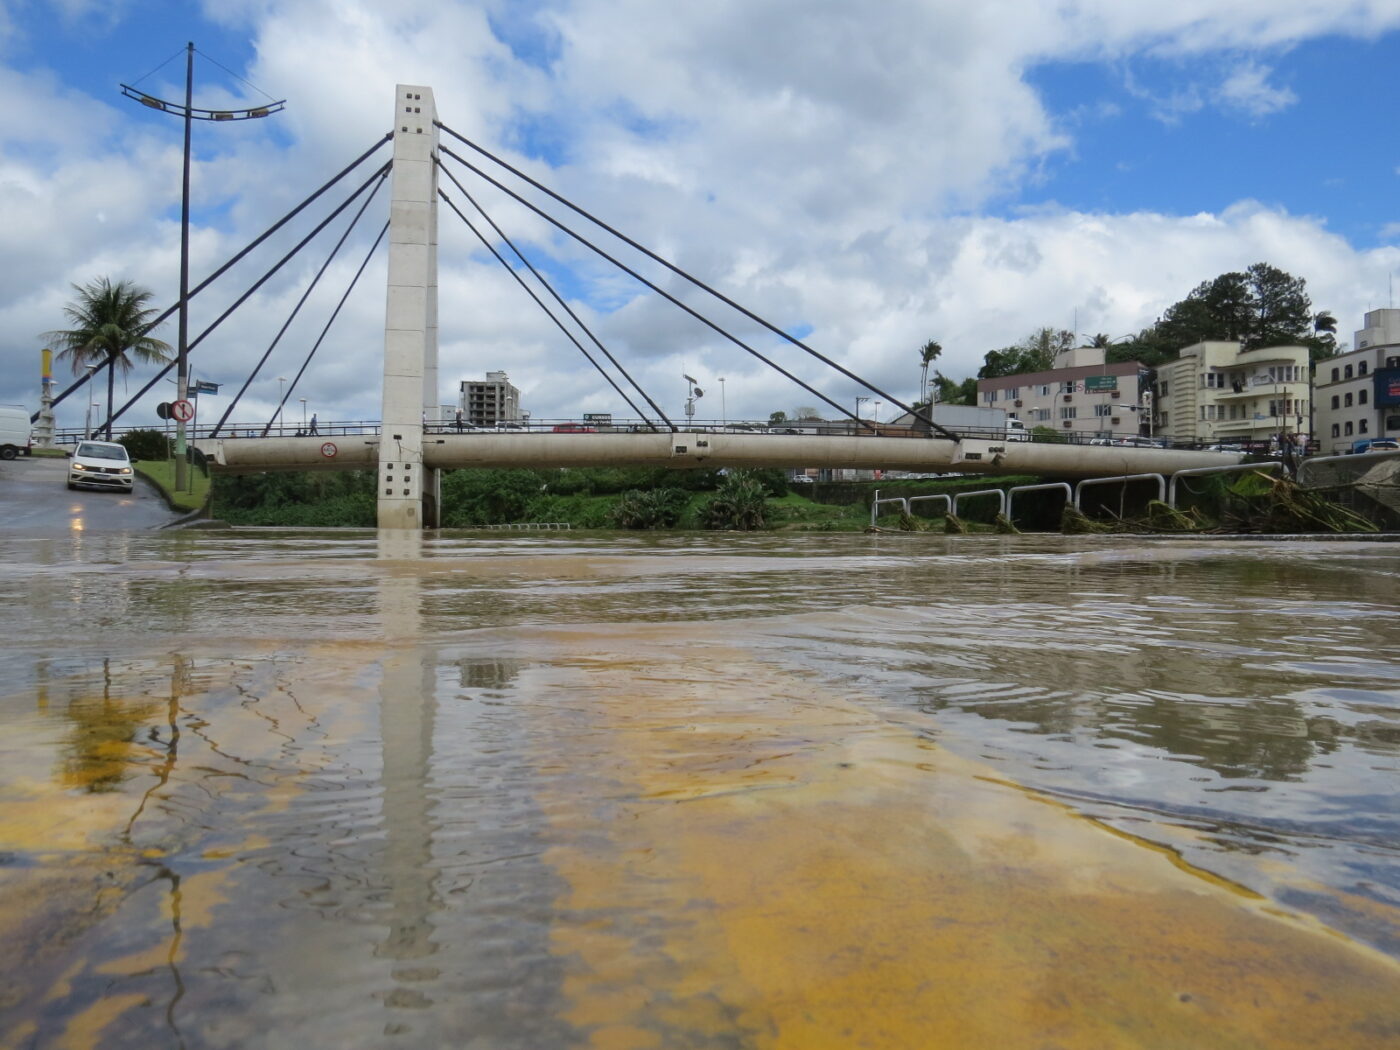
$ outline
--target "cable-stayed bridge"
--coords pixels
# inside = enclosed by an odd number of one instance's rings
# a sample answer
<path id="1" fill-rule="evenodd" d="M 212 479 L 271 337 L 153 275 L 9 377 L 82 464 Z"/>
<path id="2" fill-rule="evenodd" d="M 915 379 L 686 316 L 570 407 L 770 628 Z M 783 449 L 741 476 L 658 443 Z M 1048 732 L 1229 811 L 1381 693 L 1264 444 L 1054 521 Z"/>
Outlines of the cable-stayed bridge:
<path id="1" fill-rule="evenodd" d="M 1230 465 L 1242 457 L 1200 451 L 1015 441 L 950 430 L 676 266 L 439 121 L 431 88 L 401 84 L 396 88 L 393 130 L 190 292 L 191 300 L 330 189 L 369 164 L 381 148 L 392 142 L 392 158 L 370 171 L 348 197 L 183 349 L 188 354 L 339 216 L 350 211 L 354 217 L 217 424 L 195 442 L 215 472 L 246 473 L 280 470 L 375 470 L 377 475 L 378 524 L 386 529 L 436 526 L 440 470 L 464 467 L 664 466 L 676 468 L 817 467 L 990 474 L 1033 474 L 1077 478 L 1156 474 Z M 746 433 L 674 422 L 478 203 L 458 172 L 485 182 L 639 282 L 693 319 L 794 383 L 849 422 L 844 433 L 804 434 Z M 441 419 L 438 356 L 438 220 L 442 204 L 470 229 L 632 410 L 638 424 L 590 434 L 518 431 L 453 433 Z M 382 377 L 382 414 L 377 434 L 288 437 L 272 433 L 273 420 L 250 436 L 247 424 L 228 425 L 235 407 L 266 364 L 304 303 L 387 181 L 390 186 L 389 216 L 334 311 L 281 395 L 280 415 L 380 243 L 387 242 L 388 268 Z M 842 404 L 598 245 L 555 213 L 561 211 L 623 245 L 834 372 L 909 415 L 915 424 L 901 431 L 860 419 Z M 133 407 L 175 363 L 170 364 L 114 414 L 106 426 Z M 552 212 L 506 182 L 507 178 L 551 202 Z M 63 392 L 55 405 L 88 380 L 90 375 Z"/>

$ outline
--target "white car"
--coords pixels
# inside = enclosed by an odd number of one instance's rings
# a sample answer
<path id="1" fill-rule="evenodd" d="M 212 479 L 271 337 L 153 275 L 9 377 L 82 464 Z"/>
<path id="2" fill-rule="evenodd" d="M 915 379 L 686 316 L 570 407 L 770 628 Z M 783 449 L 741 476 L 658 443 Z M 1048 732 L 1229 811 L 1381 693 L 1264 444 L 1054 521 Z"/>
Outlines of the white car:
<path id="1" fill-rule="evenodd" d="M 116 443 L 96 441 L 81 441 L 71 456 L 68 471 L 68 489 L 74 489 L 83 486 L 118 490 L 132 492 L 134 473 L 126 447 Z"/>

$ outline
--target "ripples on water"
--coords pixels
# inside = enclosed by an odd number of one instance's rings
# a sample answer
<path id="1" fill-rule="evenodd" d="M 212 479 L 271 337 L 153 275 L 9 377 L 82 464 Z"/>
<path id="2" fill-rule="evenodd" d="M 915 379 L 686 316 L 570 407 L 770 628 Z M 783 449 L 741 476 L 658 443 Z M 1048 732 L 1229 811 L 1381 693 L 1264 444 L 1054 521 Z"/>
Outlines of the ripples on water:
<path id="1" fill-rule="evenodd" d="M 313 1032 L 320 1045 L 379 1045 L 378 1038 L 451 1039 L 477 1046 L 571 1046 L 599 1023 L 585 1010 L 564 1011 L 582 957 L 608 995 L 625 1004 L 623 946 L 591 941 L 560 950 L 558 926 L 599 907 L 567 858 L 610 848 L 611 791 L 630 791 L 596 719 L 609 694 L 592 695 L 588 637 L 605 653 L 635 695 L 614 718 L 645 711 L 648 686 L 711 706 L 730 690 L 727 667 L 786 710 L 803 705 L 807 686 L 855 706 L 878 725 L 906 731 L 1132 836 L 1168 847 L 1195 865 L 1400 958 L 1400 630 L 1396 626 L 1400 547 L 1387 543 L 825 536 L 489 537 L 447 534 L 413 543 L 362 533 L 234 532 L 1 540 L 0 591 L 11 655 L 0 670 L 7 797 L 87 794 L 85 833 L 25 845 L 25 829 L 45 826 L 41 810 L 10 819 L 0 872 L 54 868 L 103 839 L 113 852 L 51 890 L 71 894 L 109 885 L 97 917 L 64 917 L 92 961 L 68 973 L 69 992 L 12 1031 L 101 1031 L 105 1009 L 124 1016 L 131 1045 L 247 1045 L 256 1030 Z M 745 711 L 736 708 L 724 750 L 668 751 L 664 763 L 698 764 L 727 791 L 786 783 L 771 768 L 742 761 Z M 638 945 L 662 938 L 644 919 L 660 902 L 616 918 Z M 624 853 L 611 877 L 647 887 L 648 857 Z M 200 943 L 198 928 L 231 902 L 240 919 L 220 921 L 217 943 Z M 766 1045 L 745 1020 L 733 1019 L 732 1045 Z M 35 973 L 65 958 L 34 949 Z M 793 753 L 816 746 L 792 728 Z M 641 741 L 671 738 L 670 722 Z M 665 921 L 699 922 L 689 909 Z"/>

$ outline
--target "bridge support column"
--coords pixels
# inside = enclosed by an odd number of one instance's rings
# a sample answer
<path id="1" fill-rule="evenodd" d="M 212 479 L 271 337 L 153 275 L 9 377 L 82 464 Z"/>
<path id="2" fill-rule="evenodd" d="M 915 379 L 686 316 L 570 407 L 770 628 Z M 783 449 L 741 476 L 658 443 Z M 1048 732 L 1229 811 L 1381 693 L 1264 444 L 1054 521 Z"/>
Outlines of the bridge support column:
<path id="1" fill-rule="evenodd" d="M 438 145 L 435 105 L 431 88 L 399 84 L 396 89 L 390 222 L 381 440 L 379 447 L 377 514 L 378 527 L 415 529 L 437 526 L 437 472 L 423 469 L 423 445 L 425 425 L 438 417 L 437 244 L 437 207 L 438 175 L 434 160 Z"/>

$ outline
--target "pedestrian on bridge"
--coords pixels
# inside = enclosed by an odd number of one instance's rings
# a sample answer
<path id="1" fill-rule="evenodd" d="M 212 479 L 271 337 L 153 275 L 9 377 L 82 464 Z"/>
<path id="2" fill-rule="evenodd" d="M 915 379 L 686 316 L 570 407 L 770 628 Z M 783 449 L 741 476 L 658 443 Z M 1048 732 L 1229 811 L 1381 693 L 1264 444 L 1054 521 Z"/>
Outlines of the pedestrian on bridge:
<path id="1" fill-rule="evenodd" d="M 456 431 L 460 434 L 463 430 L 463 413 L 461 409 L 457 409 L 455 413 L 454 421 Z"/>
<path id="2" fill-rule="evenodd" d="M 315 437 L 318 433 L 317 424 L 317 416 L 313 413 L 310 420 L 308 434 Z"/>

